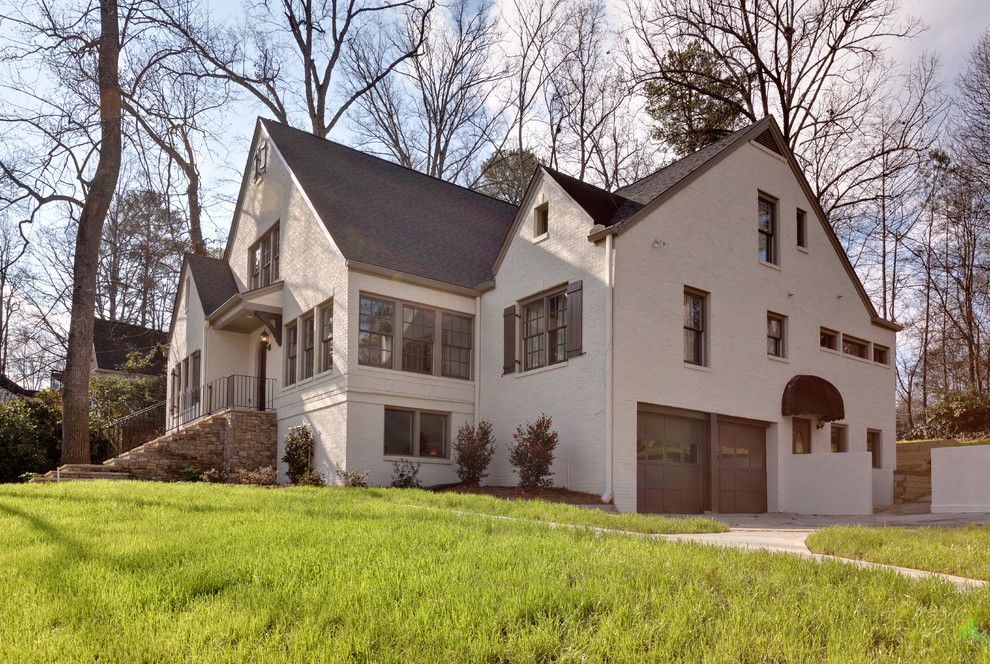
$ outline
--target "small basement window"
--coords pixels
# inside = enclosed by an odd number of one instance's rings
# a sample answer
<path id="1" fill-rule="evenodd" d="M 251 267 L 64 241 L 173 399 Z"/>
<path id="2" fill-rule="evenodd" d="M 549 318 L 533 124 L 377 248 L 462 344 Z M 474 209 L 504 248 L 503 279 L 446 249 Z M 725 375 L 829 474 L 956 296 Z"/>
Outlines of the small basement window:
<path id="1" fill-rule="evenodd" d="M 844 334 L 842 338 L 842 351 L 844 354 L 864 359 L 868 359 L 868 342 Z"/>
<path id="2" fill-rule="evenodd" d="M 838 349 L 838 334 L 836 331 L 822 327 L 820 330 L 820 347 L 837 351 Z"/>
<path id="3" fill-rule="evenodd" d="M 448 458 L 448 414 L 389 408 L 384 409 L 384 455 L 389 456 L 408 456 L 426 458 Z"/>
<path id="4" fill-rule="evenodd" d="M 548 233 L 549 227 L 548 203 L 543 203 L 535 208 L 534 213 L 534 237 L 537 238 Z"/>
<path id="5" fill-rule="evenodd" d="M 889 364 L 889 350 L 887 347 L 874 343 L 873 346 L 873 361 L 876 363 L 885 365 Z"/>

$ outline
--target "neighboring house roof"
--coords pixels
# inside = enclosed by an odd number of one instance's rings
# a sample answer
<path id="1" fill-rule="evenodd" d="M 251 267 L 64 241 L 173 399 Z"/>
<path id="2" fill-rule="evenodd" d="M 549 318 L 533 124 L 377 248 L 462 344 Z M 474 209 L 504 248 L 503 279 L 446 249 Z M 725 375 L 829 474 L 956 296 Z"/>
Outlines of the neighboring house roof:
<path id="1" fill-rule="evenodd" d="M 30 397 L 36 395 L 36 391 L 23 388 L 5 375 L 0 372 L 0 389 L 18 397 Z"/>
<path id="2" fill-rule="evenodd" d="M 518 208 L 511 204 L 270 120 L 261 119 L 261 123 L 346 260 L 472 289 L 491 279 L 494 264 Z"/>
<path id="3" fill-rule="evenodd" d="M 162 331 L 120 321 L 114 321 L 97 318 L 94 321 L 94 349 L 97 369 L 105 371 L 119 371 L 126 362 L 129 354 L 135 351 L 145 355 L 157 349 L 167 342 L 167 334 Z M 159 352 L 154 355 L 147 369 L 139 373 L 150 375 L 164 374 L 165 366 L 165 358 L 163 353 Z"/>
<path id="4" fill-rule="evenodd" d="M 195 254 L 187 253 L 185 258 L 196 287 L 205 315 L 211 314 L 229 299 L 238 293 L 238 288 L 229 264 L 222 259 Z"/>

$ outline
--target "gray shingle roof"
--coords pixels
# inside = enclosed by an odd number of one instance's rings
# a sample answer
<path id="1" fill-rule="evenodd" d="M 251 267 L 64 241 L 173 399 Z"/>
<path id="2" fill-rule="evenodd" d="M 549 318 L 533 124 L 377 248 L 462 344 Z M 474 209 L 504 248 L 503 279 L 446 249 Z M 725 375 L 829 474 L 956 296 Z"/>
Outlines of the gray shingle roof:
<path id="1" fill-rule="evenodd" d="M 493 265 L 516 212 L 516 206 L 270 120 L 261 119 L 263 125 L 346 259 L 462 287 L 473 288 L 492 278 Z"/>
<path id="2" fill-rule="evenodd" d="M 641 204 L 578 179 L 564 174 L 548 167 L 544 167 L 548 174 L 567 192 L 569 196 L 587 212 L 595 224 L 610 225 L 615 217 L 621 213 L 625 214 L 642 208 Z"/>
<path id="3" fill-rule="evenodd" d="M 197 289 L 202 306 L 206 315 L 211 314 L 232 296 L 238 293 L 238 288 L 230 267 L 224 260 L 207 256 L 187 253 L 185 257 Z"/>
<path id="4" fill-rule="evenodd" d="M 136 352 L 145 355 L 158 350 L 167 340 L 167 333 L 162 331 L 124 322 L 94 318 L 94 348 L 98 370 L 119 371 L 127 360 L 129 353 Z M 143 374 L 156 375 L 164 373 L 165 359 L 163 352 L 156 352 Z"/>

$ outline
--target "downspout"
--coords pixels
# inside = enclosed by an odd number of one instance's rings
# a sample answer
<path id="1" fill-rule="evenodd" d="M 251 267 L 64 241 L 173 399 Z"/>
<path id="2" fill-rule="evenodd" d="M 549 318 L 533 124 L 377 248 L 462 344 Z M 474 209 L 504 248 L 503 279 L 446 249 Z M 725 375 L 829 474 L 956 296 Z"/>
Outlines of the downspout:
<path id="1" fill-rule="evenodd" d="M 481 367 L 481 348 L 482 344 L 481 337 L 481 295 L 475 296 L 475 314 L 474 318 L 475 332 L 474 355 L 474 425 L 477 426 L 480 421 L 480 408 L 481 386 L 480 381 Z"/>
<path id="2" fill-rule="evenodd" d="M 605 490 L 602 496 L 602 500 L 607 503 L 612 501 L 613 497 L 613 330 L 614 270 L 614 234 L 609 233 L 605 239 L 606 261 L 606 312 L 605 319 L 606 323 L 605 350 Z"/>

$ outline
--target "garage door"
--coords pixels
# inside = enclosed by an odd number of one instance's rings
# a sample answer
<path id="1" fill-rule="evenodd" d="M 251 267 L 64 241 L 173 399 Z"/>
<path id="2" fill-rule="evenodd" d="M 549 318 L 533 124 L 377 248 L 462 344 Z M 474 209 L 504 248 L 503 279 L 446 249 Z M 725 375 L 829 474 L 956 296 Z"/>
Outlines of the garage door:
<path id="1" fill-rule="evenodd" d="M 637 452 L 637 511 L 652 513 L 700 513 L 702 509 L 702 461 L 708 435 L 707 420 L 641 411 L 638 415 Z"/>
<path id="2" fill-rule="evenodd" d="M 767 511 L 766 429 L 762 426 L 720 420 L 718 424 L 718 437 L 716 483 L 718 494 L 718 513 L 759 513 Z"/>

